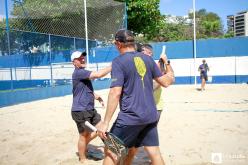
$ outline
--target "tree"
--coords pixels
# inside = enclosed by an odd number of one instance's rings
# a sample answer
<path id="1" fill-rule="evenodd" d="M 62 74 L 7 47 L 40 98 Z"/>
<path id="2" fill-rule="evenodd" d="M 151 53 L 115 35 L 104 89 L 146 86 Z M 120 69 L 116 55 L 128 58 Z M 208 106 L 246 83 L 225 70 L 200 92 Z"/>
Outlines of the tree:
<path id="1" fill-rule="evenodd" d="M 185 18 L 181 17 L 176 17 L 176 22 L 172 23 L 167 22 L 167 18 L 171 16 L 165 16 L 160 14 L 159 7 L 159 0 L 117 0 L 115 1 L 126 2 L 127 7 L 128 29 L 133 31 L 137 35 L 142 34 L 143 38 L 143 41 L 171 41 L 184 40 L 188 40 L 193 38 L 193 13 L 189 13 L 188 17 L 191 19 L 191 23 L 187 22 Z M 196 11 L 196 22 L 197 38 L 215 38 L 223 36 L 223 28 L 220 17 L 216 14 L 212 12 L 208 12 L 204 9 L 200 9 L 199 11 Z M 142 37 L 138 37 L 139 40 L 142 40 Z"/>
<path id="2" fill-rule="evenodd" d="M 161 27 L 163 27 L 165 23 L 164 18 L 160 13 L 159 8 L 159 4 L 160 0 L 115 0 L 121 2 L 126 2 L 127 8 L 127 13 L 128 29 L 132 31 L 137 35 L 143 34 L 142 35 L 144 36 L 144 40 L 157 41 L 159 41 L 161 37 L 160 36 L 160 31 Z"/>
<path id="3" fill-rule="evenodd" d="M 169 21 L 169 19 L 173 16 L 167 15 L 169 16 L 165 16 L 165 21 L 166 19 L 165 25 L 161 28 L 162 34 L 160 35 L 164 36 L 163 41 L 172 41 L 185 40 L 189 40 L 193 38 L 193 30 L 190 25 L 190 24 L 187 19 L 179 16 L 173 17 L 174 19 L 174 21 Z"/>
<path id="4" fill-rule="evenodd" d="M 225 38 L 229 38 L 234 37 L 234 32 L 232 31 L 227 31 L 229 32 L 225 33 L 223 37 Z"/>
<path id="5" fill-rule="evenodd" d="M 215 13 L 211 12 L 207 12 L 206 9 L 201 9 L 198 11 L 196 11 L 196 22 L 197 38 L 217 38 L 222 36 L 223 34 L 223 28 L 220 17 Z M 189 13 L 189 18 L 193 19 L 193 13 Z"/>

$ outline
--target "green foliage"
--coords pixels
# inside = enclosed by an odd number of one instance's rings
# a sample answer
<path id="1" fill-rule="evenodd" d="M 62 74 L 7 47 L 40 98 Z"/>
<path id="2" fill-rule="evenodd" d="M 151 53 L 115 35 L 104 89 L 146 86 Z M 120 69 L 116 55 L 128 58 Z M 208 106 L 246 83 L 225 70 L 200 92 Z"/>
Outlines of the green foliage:
<path id="1" fill-rule="evenodd" d="M 188 40 L 193 39 L 193 13 L 189 13 L 189 17 L 192 22 L 190 23 L 185 19 L 181 17 L 177 17 L 177 22 L 171 23 L 165 22 L 168 16 L 164 16 L 160 14 L 159 7 L 159 0 L 126 0 L 127 5 L 128 25 L 128 29 L 133 31 L 136 35 L 140 34 L 144 37 L 136 37 L 140 41 L 167 41 Z M 217 38 L 223 36 L 223 26 L 220 17 L 216 14 L 212 12 L 208 12 L 204 9 L 200 9 L 202 10 L 196 11 L 196 30 L 197 30 L 196 34 L 198 39 L 203 38 Z M 125 0 L 119 0 L 117 1 L 125 2 Z"/>
<path id="2" fill-rule="evenodd" d="M 225 33 L 223 37 L 225 38 L 229 38 L 234 37 L 234 32 L 228 31 L 230 32 Z"/>
<path id="3" fill-rule="evenodd" d="M 175 23 L 168 23 L 167 21 L 169 16 L 167 16 L 165 17 L 166 23 L 165 21 L 164 26 L 162 26 L 160 31 L 161 31 L 162 38 L 160 39 L 163 41 L 170 41 L 187 40 L 192 39 L 193 30 L 191 26 L 185 21 L 187 20 L 181 17 L 177 17 L 177 22 Z"/>
<path id="4" fill-rule="evenodd" d="M 223 34 L 223 25 L 222 25 L 220 17 L 215 13 L 211 12 L 207 12 L 206 9 L 201 9 L 198 11 L 196 11 L 196 28 L 197 38 L 218 38 L 222 36 Z M 189 18 L 193 19 L 193 13 L 190 13 L 189 16 Z"/>
<path id="5" fill-rule="evenodd" d="M 160 30 L 160 27 L 163 26 L 163 18 L 159 10 L 159 0 L 129 0 L 127 3 L 128 26 L 128 29 L 133 31 L 137 34 L 144 34 L 144 35 L 148 40 L 152 40 L 155 38 L 157 38 Z"/>

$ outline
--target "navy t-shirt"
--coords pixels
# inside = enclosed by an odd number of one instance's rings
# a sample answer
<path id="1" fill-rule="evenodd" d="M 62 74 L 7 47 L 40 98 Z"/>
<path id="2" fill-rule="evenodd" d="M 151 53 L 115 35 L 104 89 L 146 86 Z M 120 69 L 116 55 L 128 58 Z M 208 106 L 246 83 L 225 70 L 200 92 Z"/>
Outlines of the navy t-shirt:
<path id="1" fill-rule="evenodd" d="M 122 92 L 119 104 L 120 106 L 120 111 L 117 118 L 116 122 L 121 124 L 128 125 L 138 125 L 142 124 L 151 123 L 157 121 L 157 112 L 153 95 L 153 78 L 162 76 L 161 72 L 152 58 L 141 53 L 135 52 L 129 52 L 115 58 L 112 63 L 112 67 L 111 78 L 112 78 L 111 87 L 122 87 Z"/>
<path id="2" fill-rule="evenodd" d="M 207 74 L 208 69 L 209 69 L 207 64 L 201 64 L 199 67 L 200 70 L 200 74 L 208 75 Z"/>
<path id="3" fill-rule="evenodd" d="M 71 110 L 74 111 L 81 111 L 90 110 L 94 109 L 94 92 L 92 84 L 90 79 L 89 79 L 91 72 L 91 71 L 86 70 L 83 68 L 75 68 L 75 69 L 72 75 L 73 87 L 73 92 L 72 90 L 73 96 L 73 101 Z"/>

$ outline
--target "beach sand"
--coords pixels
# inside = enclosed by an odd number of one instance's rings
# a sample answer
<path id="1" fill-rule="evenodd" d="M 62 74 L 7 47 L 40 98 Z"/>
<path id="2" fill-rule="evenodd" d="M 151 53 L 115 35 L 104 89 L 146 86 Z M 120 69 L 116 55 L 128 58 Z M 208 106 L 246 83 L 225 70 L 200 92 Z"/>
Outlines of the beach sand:
<path id="1" fill-rule="evenodd" d="M 159 131 L 160 147 L 162 155 L 165 160 L 167 165 L 209 165 L 213 162 L 225 165 L 248 165 L 248 84 L 228 85 L 224 84 L 214 85 L 207 84 L 205 92 L 200 91 L 193 85 L 173 85 L 163 90 L 163 95 L 165 99 L 165 109 L 162 113 L 158 127 Z M 3 165 L 55 165 L 53 164 L 70 165 L 79 164 L 77 154 L 76 156 L 77 148 L 78 132 L 75 124 L 71 117 L 71 111 L 72 95 L 59 97 L 36 101 L 0 108 L 0 164 Z M 139 153 L 135 158 L 133 164 L 138 165 L 143 165 L 150 164 L 144 152 L 141 148 Z M 108 89 L 95 91 L 102 96 L 105 102 L 107 101 Z M 104 145 L 98 137 L 90 145 L 92 148 Z M 102 160 L 98 161 L 90 160 L 86 163 L 90 165 L 98 165 L 102 164 Z M 96 107 L 99 113 L 104 115 L 105 110 L 101 108 L 99 103 L 96 103 Z M 117 115 L 118 109 L 113 118 Z"/>

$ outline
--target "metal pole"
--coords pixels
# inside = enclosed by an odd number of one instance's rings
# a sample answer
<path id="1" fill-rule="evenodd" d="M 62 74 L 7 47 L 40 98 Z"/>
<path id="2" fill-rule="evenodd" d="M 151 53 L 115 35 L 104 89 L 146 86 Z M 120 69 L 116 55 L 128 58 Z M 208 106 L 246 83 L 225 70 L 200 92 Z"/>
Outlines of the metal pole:
<path id="1" fill-rule="evenodd" d="M 86 60 L 87 58 L 87 63 L 89 63 L 89 55 L 88 51 L 89 53 L 88 48 L 88 35 L 87 20 L 87 11 L 86 0 L 84 0 L 84 5 L 85 19 L 85 31 L 86 45 L 86 51 L 87 55 L 86 58 L 87 56 Z"/>
<path id="2" fill-rule="evenodd" d="M 195 10 L 195 0 L 193 0 L 193 15 L 194 19 L 193 17 L 194 27 L 194 35 L 193 44 L 194 54 L 193 52 L 194 56 L 194 80 L 195 86 L 197 84 L 196 77 L 196 25 Z"/>
<path id="3" fill-rule="evenodd" d="M 50 81 L 51 81 L 50 85 L 53 86 L 53 77 L 52 64 L 52 55 L 51 42 L 51 36 L 49 33 L 49 51 L 50 65 Z"/>
<path id="4" fill-rule="evenodd" d="M 124 17 L 125 21 L 124 19 L 125 23 L 125 28 L 128 29 L 127 25 L 128 27 L 127 22 L 127 0 L 125 3 L 125 19 Z"/>
<path id="5" fill-rule="evenodd" d="M 8 54 L 10 58 L 11 53 L 10 52 L 10 43 L 9 28 L 9 22 L 8 18 L 9 20 L 8 15 L 8 2 L 9 1 L 5 0 L 5 7 L 6 21 L 6 29 L 7 33 L 8 47 Z M 10 74 L 11 78 L 11 90 L 13 90 L 13 77 L 12 68 L 12 64 L 13 60 L 11 60 Z"/>
<path id="6" fill-rule="evenodd" d="M 76 40 L 74 36 L 74 50 L 76 50 Z"/>
<path id="7" fill-rule="evenodd" d="M 30 65 L 30 75 L 29 73 L 30 78 L 28 79 L 32 80 L 32 65 Z"/>
<path id="8" fill-rule="evenodd" d="M 10 44 L 9 29 L 9 22 L 8 18 L 9 20 L 8 15 L 8 4 L 7 0 L 5 0 L 5 7 L 6 21 L 6 29 L 7 33 L 8 47 L 8 55 L 10 55 Z"/>

